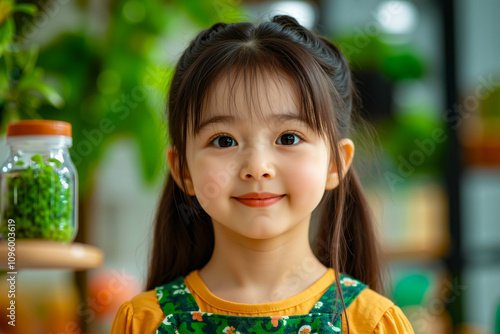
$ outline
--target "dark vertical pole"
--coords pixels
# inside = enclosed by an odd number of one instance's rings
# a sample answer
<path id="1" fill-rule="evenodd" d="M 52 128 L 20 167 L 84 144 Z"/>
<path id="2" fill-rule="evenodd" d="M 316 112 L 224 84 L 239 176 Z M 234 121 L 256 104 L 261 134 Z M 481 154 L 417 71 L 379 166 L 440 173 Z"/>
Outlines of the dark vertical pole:
<path id="1" fill-rule="evenodd" d="M 458 139 L 456 121 L 446 122 L 449 131 L 448 142 L 448 152 L 446 161 L 445 178 L 447 191 L 449 202 L 449 228 L 451 241 L 449 253 L 446 259 L 446 263 L 452 279 L 452 283 L 455 291 L 447 293 L 451 296 L 447 302 L 447 307 L 452 317 L 453 325 L 463 322 L 463 292 L 458 285 L 461 285 L 463 265 L 464 261 L 462 249 L 462 242 L 460 208 L 460 182 L 463 170 L 460 145 Z M 460 117 L 457 106 L 456 59 L 455 8 L 454 0 L 439 0 L 442 24 L 442 35 L 445 95 L 447 120 L 455 120 Z"/>
<path id="2" fill-rule="evenodd" d="M 323 35 L 325 35 L 329 36 L 331 32 L 327 31 L 327 27 L 328 11 L 324 9 L 328 8 L 328 7 L 325 3 L 325 1 L 335 1 L 333 0 L 317 0 L 316 3 L 318 11 L 317 13 L 318 15 L 314 29 L 317 32 Z"/>
<path id="3" fill-rule="evenodd" d="M 80 329 L 83 334 L 89 331 L 89 325 L 90 317 L 84 315 L 88 314 L 90 307 L 87 296 L 88 276 L 88 272 L 85 270 L 78 270 L 73 273 L 75 285 L 76 285 L 80 300 L 79 307 L 77 311 L 78 316 L 80 316 Z M 78 219 L 79 227 L 75 242 L 86 244 L 88 243 L 88 224 L 89 200 L 85 198 L 79 198 Z"/>

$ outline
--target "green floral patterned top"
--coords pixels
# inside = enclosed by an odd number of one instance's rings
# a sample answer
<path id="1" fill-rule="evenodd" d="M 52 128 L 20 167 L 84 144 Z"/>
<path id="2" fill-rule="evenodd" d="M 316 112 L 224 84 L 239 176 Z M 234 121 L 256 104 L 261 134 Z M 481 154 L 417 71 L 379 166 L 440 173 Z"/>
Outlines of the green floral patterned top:
<path id="1" fill-rule="evenodd" d="M 174 333 L 244 334 L 249 333 L 288 333 L 301 334 L 324 333 L 341 333 L 341 314 L 343 310 L 340 300 L 337 296 L 335 282 L 330 286 L 315 305 L 308 315 L 278 316 L 236 316 L 201 312 L 193 296 L 184 283 L 184 277 L 180 276 L 171 282 L 156 288 L 156 294 L 165 318 L 156 332 L 157 334 Z M 346 275 L 340 274 L 340 280 L 345 306 L 348 307 L 351 303 L 367 286 L 360 282 Z M 334 306 L 336 301 L 338 305 Z"/>

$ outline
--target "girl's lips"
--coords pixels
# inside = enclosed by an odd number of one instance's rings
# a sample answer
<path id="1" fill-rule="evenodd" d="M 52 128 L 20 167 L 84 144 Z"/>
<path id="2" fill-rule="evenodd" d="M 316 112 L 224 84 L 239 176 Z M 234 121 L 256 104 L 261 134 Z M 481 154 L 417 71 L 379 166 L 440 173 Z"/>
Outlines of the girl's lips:
<path id="1" fill-rule="evenodd" d="M 260 199 L 242 198 L 233 197 L 237 200 L 237 201 L 247 206 L 252 207 L 264 207 L 269 206 L 277 202 L 282 199 L 285 195 L 281 195 L 277 197 L 264 198 Z"/>

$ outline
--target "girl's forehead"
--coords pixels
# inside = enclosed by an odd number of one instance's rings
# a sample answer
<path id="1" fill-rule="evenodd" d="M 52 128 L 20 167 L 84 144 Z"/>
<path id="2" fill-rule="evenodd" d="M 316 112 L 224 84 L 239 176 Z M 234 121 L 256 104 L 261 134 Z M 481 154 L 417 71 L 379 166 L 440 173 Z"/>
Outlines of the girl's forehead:
<path id="1" fill-rule="evenodd" d="M 221 76 L 214 83 L 207 93 L 201 118 L 202 120 L 211 117 L 222 115 L 227 115 L 250 119 L 254 116 L 263 116 L 264 120 L 271 113 L 293 113 L 298 115 L 300 112 L 298 89 L 290 78 L 278 72 L 274 73 L 259 72 L 255 71 L 254 73 L 239 73 Z"/>

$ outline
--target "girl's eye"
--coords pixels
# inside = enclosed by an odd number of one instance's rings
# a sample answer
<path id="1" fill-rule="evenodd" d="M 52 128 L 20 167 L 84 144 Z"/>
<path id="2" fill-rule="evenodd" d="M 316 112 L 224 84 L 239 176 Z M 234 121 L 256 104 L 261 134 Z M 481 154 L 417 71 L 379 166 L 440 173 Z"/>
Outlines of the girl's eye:
<path id="1" fill-rule="evenodd" d="M 298 134 L 294 133 L 285 133 L 278 138 L 277 143 L 281 145 L 292 145 L 296 144 L 302 139 Z"/>
<path id="2" fill-rule="evenodd" d="M 229 147 L 236 146 L 236 141 L 230 136 L 226 134 L 220 134 L 210 141 L 210 144 L 218 148 L 225 148 Z M 294 132 L 289 132 L 291 133 L 286 133 L 281 135 L 277 140 L 277 145 L 286 145 L 288 146 L 297 144 L 304 139 L 299 134 Z"/>
<path id="3" fill-rule="evenodd" d="M 229 136 L 225 135 L 220 135 L 213 139 L 210 143 L 213 143 L 214 145 L 215 146 L 221 148 L 235 146 L 231 144 L 236 144 L 235 140 Z"/>

